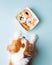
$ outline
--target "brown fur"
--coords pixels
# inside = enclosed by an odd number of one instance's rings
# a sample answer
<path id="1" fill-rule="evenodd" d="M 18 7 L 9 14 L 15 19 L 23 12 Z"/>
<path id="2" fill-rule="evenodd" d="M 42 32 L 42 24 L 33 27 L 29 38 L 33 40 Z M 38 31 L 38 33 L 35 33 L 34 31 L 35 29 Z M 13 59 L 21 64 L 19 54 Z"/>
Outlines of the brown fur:
<path id="1" fill-rule="evenodd" d="M 19 40 L 13 40 L 12 44 L 10 45 L 8 45 L 7 50 L 12 53 L 15 53 L 19 51 L 21 47 L 24 48 L 25 46 L 25 45 L 21 43 L 21 38 L 17 39 Z"/>
<path id="2" fill-rule="evenodd" d="M 31 57 L 34 53 L 33 47 L 31 43 L 30 44 L 28 40 L 26 48 L 24 52 L 24 57 Z"/>
<path id="3" fill-rule="evenodd" d="M 11 61 L 10 60 L 9 65 L 13 65 Z"/>

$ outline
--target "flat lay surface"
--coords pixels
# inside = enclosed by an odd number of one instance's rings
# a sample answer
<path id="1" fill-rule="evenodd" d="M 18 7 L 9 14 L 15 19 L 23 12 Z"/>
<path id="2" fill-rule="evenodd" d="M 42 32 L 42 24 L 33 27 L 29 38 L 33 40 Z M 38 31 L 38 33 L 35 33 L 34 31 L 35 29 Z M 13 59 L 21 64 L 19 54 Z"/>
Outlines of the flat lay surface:
<path id="1" fill-rule="evenodd" d="M 29 39 L 32 33 L 36 33 L 39 37 L 38 42 L 37 40 L 37 44 L 38 54 L 35 56 L 34 57 L 32 63 L 32 65 L 52 65 L 52 0 L 38 0 L 40 1 L 34 0 L 0 0 L 0 65 L 8 65 L 8 54 L 6 48 L 6 47 L 10 42 L 10 41 L 12 38 L 15 32 L 15 31 L 19 31 L 23 33 L 22 34 L 24 37 L 25 35 L 27 39 Z M 29 7 L 37 16 L 39 20 L 39 22 L 37 26 L 30 31 L 26 32 L 28 31 L 24 30 L 16 19 L 16 16 L 19 11 L 22 11 L 20 10 L 26 7 Z"/>

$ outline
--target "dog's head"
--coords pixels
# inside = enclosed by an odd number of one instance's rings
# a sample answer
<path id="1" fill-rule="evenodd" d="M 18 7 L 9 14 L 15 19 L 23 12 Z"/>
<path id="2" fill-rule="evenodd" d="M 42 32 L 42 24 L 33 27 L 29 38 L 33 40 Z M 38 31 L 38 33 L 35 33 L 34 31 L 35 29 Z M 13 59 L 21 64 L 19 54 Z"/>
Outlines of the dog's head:
<path id="1" fill-rule="evenodd" d="M 33 44 L 34 43 L 33 40 L 32 41 L 31 40 L 29 41 L 25 37 L 19 37 L 18 39 L 12 41 L 12 44 L 9 45 L 7 46 L 7 49 L 9 52 L 13 54 L 13 53 L 18 53 L 22 47 L 24 50 L 23 54 L 24 54 L 24 57 L 29 57 L 32 56 L 34 54 Z M 34 41 L 36 40 L 34 39 Z M 31 38 L 32 39 L 32 38 Z M 31 41 L 31 42 L 30 42 Z"/>

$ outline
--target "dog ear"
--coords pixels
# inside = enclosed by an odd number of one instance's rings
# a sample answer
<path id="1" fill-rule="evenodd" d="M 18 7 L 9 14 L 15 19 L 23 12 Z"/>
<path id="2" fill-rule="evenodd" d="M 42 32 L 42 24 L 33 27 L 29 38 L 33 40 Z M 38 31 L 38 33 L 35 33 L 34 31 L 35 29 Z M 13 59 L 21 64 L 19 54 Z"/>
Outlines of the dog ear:
<path id="1" fill-rule="evenodd" d="M 32 44 L 28 43 L 26 48 L 24 52 L 24 57 L 31 57 L 34 53 L 34 52 Z"/>
<path id="2" fill-rule="evenodd" d="M 7 48 L 7 49 L 10 53 L 11 49 L 11 45 L 8 45 Z"/>
<path id="3" fill-rule="evenodd" d="M 11 52 L 12 52 L 13 49 L 14 51 L 15 46 L 13 45 L 8 45 L 7 48 L 8 51 Z"/>
<path id="4" fill-rule="evenodd" d="M 13 44 L 8 45 L 7 48 L 8 51 L 11 52 L 15 49 L 15 46 L 17 42 L 17 40 L 13 40 L 11 43 Z"/>

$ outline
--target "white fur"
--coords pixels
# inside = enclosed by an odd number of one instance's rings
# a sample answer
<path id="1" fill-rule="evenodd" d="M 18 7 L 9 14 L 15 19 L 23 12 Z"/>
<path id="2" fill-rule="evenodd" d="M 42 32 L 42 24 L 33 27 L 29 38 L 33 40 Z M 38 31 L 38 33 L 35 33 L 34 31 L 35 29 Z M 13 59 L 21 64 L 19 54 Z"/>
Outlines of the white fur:
<path id="1" fill-rule="evenodd" d="M 30 43 L 34 44 L 37 39 L 37 35 L 36 34 L 32 34 L 30 39 Z"/>
<path id="2" fill-rule="evenodd" d="M 28 58 L 24 58 L 24 50 L 26 49 L 21 48 L 19 52 L 18 53 L 10 54 L 10 59 L 8 60 L 11 60 L 14 65 L 26 65 L 29 61 L 29 59 Z"/>
<path id="3" fill-rule="evenodd" d="M 22 38 L 21 41 L 22 44 L 25 44 L 26 47 L 27 40 L 24 38 Z"/>

